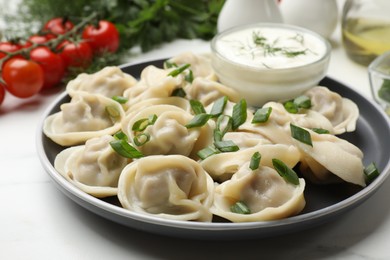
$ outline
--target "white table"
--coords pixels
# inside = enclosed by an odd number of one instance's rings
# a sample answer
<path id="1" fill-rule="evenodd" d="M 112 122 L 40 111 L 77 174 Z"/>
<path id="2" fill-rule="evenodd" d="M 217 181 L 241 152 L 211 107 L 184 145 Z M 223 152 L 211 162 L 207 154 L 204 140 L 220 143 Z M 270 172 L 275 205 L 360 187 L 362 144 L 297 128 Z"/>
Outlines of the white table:
<path id="1" fill-rule="evenodd" d="M 0 111 L 0 206 L 0 259 L 202 259 L 219 259 L 223 256 L 227 259 L 310 259 L 390 259 L 390 206 L 388 200 L 390 196 L 390 180 L 387 180 L 377 192 L 363 204 L 335 220 L 318 227 L 301 232 L 272 238 L 244 241 L 198 241 L 166 237 L 137 231 L 106 220 L 80 207 L 60 192 L 43 169 L 36 154 L 35 142 L 38 123 L 44 110 L 58 95 L 62 89 L 58 89 L 23 101 L 8 95 Z M 361 93 L 371 98 L 366 67 L 355 64 L 348 59 L 341 45 L 339 30 L 332 37 L 333 51 L 328 75 L 352 87 Z M 137 55 L 130 60 L 136 62 L 172 56 L 186 50 L 201 52 L 208 51 L 209 43 L 198 40 L 190 41 L 178 40 L 148 53 Z"/>

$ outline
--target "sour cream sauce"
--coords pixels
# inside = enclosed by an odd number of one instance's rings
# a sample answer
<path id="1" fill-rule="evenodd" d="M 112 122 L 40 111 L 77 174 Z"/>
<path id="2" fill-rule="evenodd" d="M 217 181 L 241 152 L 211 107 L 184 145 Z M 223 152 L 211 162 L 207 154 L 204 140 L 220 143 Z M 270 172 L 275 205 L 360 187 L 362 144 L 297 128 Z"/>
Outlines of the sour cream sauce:
<path id="1" fill-rule="evenodd" d="M 260 28 L 248 28 L 244 30 L 235 31 L 220 38 L 215 44 L 216 50 L 219 54 L 232 62 L 242 65 L 258 68 L 271 69 L 282 69 L 303 66 L 315 62 L 323 57 L 327 49 L 326 45 L 317 37 L 308 33 L 282 28 L 266 27 Z"/>

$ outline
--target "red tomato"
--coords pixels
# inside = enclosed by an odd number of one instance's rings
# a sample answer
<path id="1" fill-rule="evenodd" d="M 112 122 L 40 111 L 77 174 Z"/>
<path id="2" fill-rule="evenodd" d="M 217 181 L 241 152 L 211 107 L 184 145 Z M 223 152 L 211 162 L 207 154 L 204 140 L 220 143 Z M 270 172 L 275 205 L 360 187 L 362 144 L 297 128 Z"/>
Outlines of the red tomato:
<path id="1" fill-rule="evenodd" d="M 51 34 L 46 34 L 48 35 L 32 35 L 29 37 L 24 45 L 25 48 L 32 46 L 34 43 L 39 44 L 43 44 L 54 38 L 55 36 Z"/>
<path id="2" fill-rule="evenodd" d="M 71 42 L 67 40 L 66 40 L 60 44 L 57 48 L 60 52 L 59 54 L 63 60 L 66 68 L 71 67 L 80 67 L 85 68 L 89 66 L 92 61 L 93 55 L 92 50 L 89 44 L 85 42 Z"/>
<path id="3" fill-rule="evenodd" d="M 74 24 L 72 22 L 65 18 L 59 17 L 49 20 L 43 27 L 43 31 L 46 32 L 50 32 L 56 35 L 63 34 L 68 31 L 72 29 L 74 26 Z"/>
<path id="4" fill-rule="evenodd" d="M 12 53 L 17 51 L 21 49 L 23 47 L 19 44 L 10 42 L 0 42 L 0 59 L 5 57 L 7 54 L 3 53 L 6 52 Z M 2 52 L 3 51 L 5 52 Z"/>
<path id="5" fill-rule="evenodd" d="M 47 47 L 43 46 L 41 47 L 37 47 L 30 51 L 30 59 L 36 62 L 40 65 L 43 70 L 44 76 L 44 82 L 43 87 L 44 89 L 52 87 L 58 85 L 64 76 L 65 72 L 65 68 L 64 63 L 60 55 L 54 53 Z"/>
<path id="6" fill-rule="evenodd" d="M 118 31 L 113 23 L 109 22 L 110 21 L 100 20 L 97 28 L 91 25 L 85 27 L 82 34 L 82 38 L 86 40 L 90 44 L 92 49 L 94 53 L 100 54 L 106 51 L 113 53 L 118 49 L 119 45 L 119 35 Z"/>
<path id="7" fill-rule="evenodd" d="M 5 89 L 5 85 L 2 83 L 0 83 L 0 106 L 3 102 L 6 94 Z"/>
<path id="8" fill-rule="evenodd" d="M 44 81 L 43 70 L 35 61 L 28 60 L 21 58 L 16 57 L 12 58 L 5 63 L 3 67 L 2 74 L 3 80 L 5 81 L 7 90 L 13 95 L 20 98 L 25 98 L 30 97 L 38 93 L 41 89 Z"/>

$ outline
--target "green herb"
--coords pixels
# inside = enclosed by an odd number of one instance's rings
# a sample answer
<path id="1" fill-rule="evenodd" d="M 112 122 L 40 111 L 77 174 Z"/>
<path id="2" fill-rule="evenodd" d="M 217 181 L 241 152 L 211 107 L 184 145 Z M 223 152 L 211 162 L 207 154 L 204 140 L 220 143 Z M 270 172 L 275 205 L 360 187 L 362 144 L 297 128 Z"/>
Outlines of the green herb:
<path id="1" fill-rule="evenodd" d="M 298 176 L 294 170 L 288 167 L 285 163 L 278 159 L 274 159 L 276 158 L 272 159 L 272 162 L 275 169 L 282 178 L 287 182 L 295 185 L 299 185 L 299 180 Z"/>
<path id="2" fill-rule="evenodd" d="M 231 152 L 238 151 L 239 149 L 239 148 L 234 142 L 230 140 L 225 140 L 227 141 L 222 141 L 214 142 L 215 147 L 221 152 Z"/>
<path id="3" fill-rule="evenodd" d="M 147 133 L 141 133 L 137 135 L 133 138 L 134 145 L 135 144 L 137 146 L 141 146 L 148 142 L 150 139 L 150 135 Z"/>
<path id="4" fill-rule="evenodd" d="M 328 134 L 330 133 L 329 130 L 321 128 L 312 128 L 311 130 L 319 134 Z"/>
<path id="5" fill-rule="evenodd" d="M 263 123 L 267 122 L 269 118 L 272 111 L 272 107 L 268 107 L 264 108 L 261 108 L 256 111 L 252 120 L 252 122 L 253 124 L 258 123 Z"/>
<path id="6" fill-rule="evenodd" d="M 116 133 L 112 136 L 117 140 L 123 140 L 128 141 L 128 138 L 126 134 L 121 131 L 120 131 Z"/>
<path id="7" fill-rule="evenodd" d="M 378 96 L 385 101 L 390 103 L 390 80 L 386 79 L 385 79 L 382 84 L 381 87 L 378 92 Z"/>
<path id="8" fill-rule="evenodd" d="M 207 122 L 211 117 L 210 115 L 205 113 L 201 113 L 194 116 L 192 120 L 185 125 L 187 129 L 188 128 L 200 127 L 206 124 Z"/>
<path id="9" fill-rule="evenodd" d="M 134 131 L 141 132 L 139 131 L 144 131 L 149 125 L 153 125 L 157 119 L 157 115 L 153 114 L 154 115 L 151 115 L 147 118 L 143 118 L 138 120 L 133 124 L 132 129 Z"/>
<path id="10" fill-rule="evenodd" d="M 230 207 L 231 212 L 239 214 L 251 214 L 251 212 L 249 208 L 244 202 L 240 201 L 238 201 Z"/>
<path id="11" fill-rule="evenodd" d="M 178 88 L 174 90 L 173 89 L 172 96 L 183 97 L 183 99 L 186 95 L 186 93 L 183 88 Z"/>
<path id="12" fill-rule="evenodd" d="M 121 104 L 125 104 L 128 100 L 128 99 L 122 96 L 113 96 L 112 99 Z"/>
<path id="13" fill-rule="evenodd" d="M 247 104 L 245 99 L 241 99 L 238 103 L 233 106 L 232 119 L 232 129 L 235 130 L 246 121 L 247 115 Z"/>
<path id="14" fill-rule="evenodd" d="M 144 155 L 139 151 L 132 146 L 126 141 L 123 139 L 119 140 L 115 140 L 110 142 L 110 145 L 115 152 L 124 157 L 133 159 L 138 158 L 144 157 Z"/>
<path id="15" fill-rule="evenodd" d="M 117 107 L 110 105 L 105 107 L 106 112 L 108 113 L 110 117 L 114 118 L 116 121 L 119 117 L 120 119 L 120 113 Z"/>
<path id="16" fill-rule="evenodd" d="M 286 111 L 292 114 L 297 114 L 299 110 L 299 109 L 296 105 L 292 100 L 288 100 L 290 101 L 287 101 L 283 104 L 285 109 L 286 109 Z"/>
<path id="17" fill-rule="evenodd" d="M 366 166 L 364 170 L 365 178 L 366 183 L 368 184 L 375 180 L 379 175 L 380 173 L 378 169 L 377 168 L 375 163 L 371 163 L 367 166 Z"/>
<path id="18" fill-rule="evenodd" d="M 163 67 L 167 69 L 171 68 L 175 68 L 179 66 L 175 63 L 170 61 L 171 60 L 167 60 L 165 61 L 164 62 Z"/>
<path id="19" fill-rule="evenodd" d="M 290 126 L 291 136 L 295 139 L 299 141 L 308 145 L 313 146 L 310 133 L 307 130 L 292 124 L 290 124 Z"/>
<path id="20" fill-rule="evenodd" d="M 192 83 L 194 79 L 193 72 L 192 70 L 189 70 L 188 74 L 185 75 L 185 81 L 190 82 L 188 83 Z"/>
<path id="21" fill-rule="evenodd" d="M 291 100 L 289 100 L 284 103 L 284 106 L 287 112 L 288 111 L 290 113 L 295 114 L 299 112 L 299 109 L 307 109 L 311 108 L 311 102 L 310 98 L 304 95 L 303 95 Z"/>
<path id="22" fill-rule="evenodd" d="M 216 117 L 222 114 L 224 110 L 228 100 L 227 96 L 224 96 L 216 100 L 213 104 L 212 108 L 210 112 L 210 114 L 212 117 Z"/>
<path id="23" fill-rule="evenodd" d="M 252 155 L 249 168 L 253 170 L 255 170 L 259 168 L 261 158 L 261 154 L 258 152 L 256 152 Z"/>
<path id="24" fill-rule="evenodd" d="M 197 154 L 199 157 L 200 158 L 203 160 L 212 155 L 219 153 L 220 152 L 213 147 L 209 146 L 210 147 L 207 147 L 199 151 Z"/>
<path id="25" fill-rule="evenodd" d="M 172 70 L 171 72 L 166 75 L 170 76 L 175 77 L 182 73 L 183 72 L 190 67 L 190 64 L 184 64 L 182 65 L 176 69 Z"/>
<path id="26" fill-rule="evenodd" d="M 196 100 L 190 100 L 190 104 L 192 109 L 195 114 L 199 114 L 206 113 L 205 109 L 203 105 L 200 101 Z"/>
<path id="27" fill-rule="evenodd" d="M 221 115 L 217 118 L 216 125 L 216 129 L 220 131 L 224 136 L 231 128 L 232 130 L 232 126 L 233 122 L 232 117 L 231 117 L 227 115 Z"/>

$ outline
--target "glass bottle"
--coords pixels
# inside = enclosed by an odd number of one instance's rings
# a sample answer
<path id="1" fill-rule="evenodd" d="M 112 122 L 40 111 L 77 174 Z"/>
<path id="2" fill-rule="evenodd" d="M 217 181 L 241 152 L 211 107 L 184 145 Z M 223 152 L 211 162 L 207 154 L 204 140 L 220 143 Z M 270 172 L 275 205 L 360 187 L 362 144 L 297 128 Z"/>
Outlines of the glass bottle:
<path id="1" fill-rule="evenodd" d="M 343 10 L 342 17 L 342 35 L 344 47 L 348 56 L 354 61 L 363 65 L 367 65 L 371 62 L 378 56 L 390 49 L 390 0 L 346 0 Z"/>

